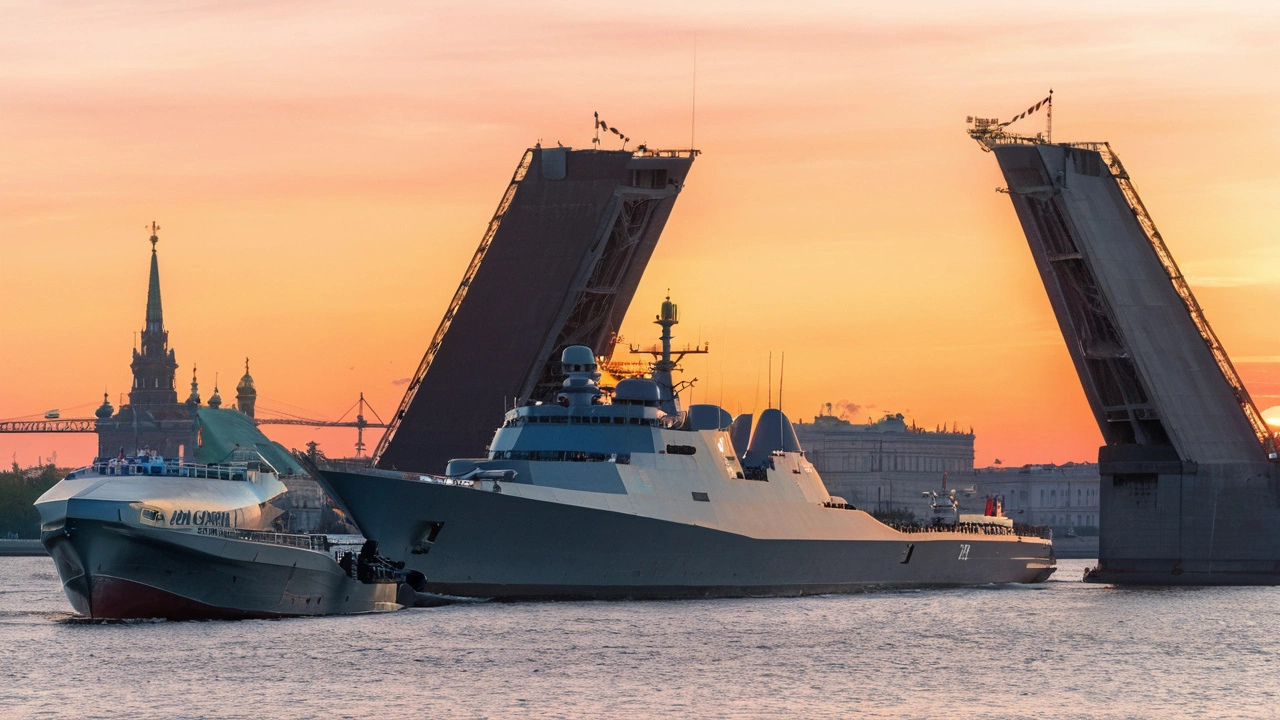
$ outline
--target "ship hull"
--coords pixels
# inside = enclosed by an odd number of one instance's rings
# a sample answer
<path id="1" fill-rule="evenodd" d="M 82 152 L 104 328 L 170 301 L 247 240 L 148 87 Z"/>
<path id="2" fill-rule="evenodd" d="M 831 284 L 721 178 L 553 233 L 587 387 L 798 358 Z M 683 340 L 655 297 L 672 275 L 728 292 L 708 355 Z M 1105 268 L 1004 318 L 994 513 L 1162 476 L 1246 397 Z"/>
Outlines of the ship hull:
<path id="1" fill-rule="evenodd" d="M 93 619 L 165 618 L 170 620 L 272 618 L 400 609 L 395 583 L 362 584 L 351 579 L 324 553 L 291 547 L 133 527 L 119 523 L 70 518 L 64 526 L 45 529 L 41 537 L 62 578 L 64 592 L 77 613 Z"/>
<path id="2" fill-rule="evenodd" d="M 853 592 L 882 587 L 933 587 L 999 583 L 1031 583 L 1046 580 L 1056 567 L 1051 542 L 1008 535 L 882 532 L 874 539 L 759 538 L 716 528 L 567 503 L 531 499 L 507 493 L 404 479 L 376 473 L 321 471 L 321 481 L 346 508 L 367 536 L 380 542 L 380 551 L 427 575 L 427 591 L 441 594 L 514 600 L 545 599 L 693 598 L 803 595 Z"/>

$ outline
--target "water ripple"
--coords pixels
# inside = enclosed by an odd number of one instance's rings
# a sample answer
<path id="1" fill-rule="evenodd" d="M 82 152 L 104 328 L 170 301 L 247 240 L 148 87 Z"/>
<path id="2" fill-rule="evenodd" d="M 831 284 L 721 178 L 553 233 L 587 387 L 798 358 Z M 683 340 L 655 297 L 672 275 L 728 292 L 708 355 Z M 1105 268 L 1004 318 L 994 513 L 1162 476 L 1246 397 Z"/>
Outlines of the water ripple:
<path id="1" fill-rule="evenodd" d="M 467 718 L 687 717 L 691 718 L 824 717 L 991 718 L 1272 717 L 1276 712 L 1275 662 L 1280 649 L 1280 590 L 1269 588 L 1110 588 L 1077 582 L 1087 561 L 1064 561 L 1055 581 L 1036 586 L 1004 586 L 781 599 L 662 602 L 591 602 L 460 605 L 379 615 L 270 621 L 96 623 L 74 618 L 46 558 L 2 558 L 0 562 L 0 704 L 5 718 L 81 717 L 290 718 L 449 716 Z"/>

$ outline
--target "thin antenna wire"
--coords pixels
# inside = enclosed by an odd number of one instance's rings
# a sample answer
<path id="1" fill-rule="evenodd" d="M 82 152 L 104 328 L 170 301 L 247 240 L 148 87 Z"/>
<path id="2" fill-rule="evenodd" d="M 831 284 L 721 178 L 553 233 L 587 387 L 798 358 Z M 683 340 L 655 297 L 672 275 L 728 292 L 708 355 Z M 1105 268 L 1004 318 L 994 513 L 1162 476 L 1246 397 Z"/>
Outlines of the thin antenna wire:
<path id="1" fill-rule="evenodd" d="M 783 403 L 782 405 L 783 397 L 783 383 L 785 371 L 785 351 L 783 351 L 781 355 L 779 388 L 779 410 L 782 411 Z"/>
<path id="2" fill-rule="evenodd" d="M 693 68 L 692 87 L 691 110 L 691 134 L 690 149 L 695 148 L 696 112 L 696 86 L 697 64 L 697 30 L 694 31 L 693 54 Z"/>
<path id="3" fill-rule="evenodd" d="M 779 424 L 779 449 L 786 451 L 785 432 L 785 416 L 782 411 L 782 403 L 783 383 L 785 372 L 785 350 L 781 355 L 779 386 L 779 408 L 780 413 Z"/>
<path id="4" fill-rule="evenodd" d="M 754 416 L 758 409 L 758 395 L 760 375 L 759 370 L 759 364 L 757 360 L 757 381 L 753 395 L 752 415 Z"/>
<path id="5" fill-rule="evenodd" d="M 720 343 L 721 350 L 720 354 L 721 358 L 720 369 L 719 373 L 720 377 L 720 393 L 718 402 L 718 406 L 723 409 L 724 405 L 723 401 L 724 397 L 725 381 L 724 364 L 725 352 L 724 354 L 723 342 Z"/>
<path id="6" fill-rule="evenodd" d="M 769 354 L 768 367 L 768 408 L 772 409 L 772 354 L 770 350 Z"/>

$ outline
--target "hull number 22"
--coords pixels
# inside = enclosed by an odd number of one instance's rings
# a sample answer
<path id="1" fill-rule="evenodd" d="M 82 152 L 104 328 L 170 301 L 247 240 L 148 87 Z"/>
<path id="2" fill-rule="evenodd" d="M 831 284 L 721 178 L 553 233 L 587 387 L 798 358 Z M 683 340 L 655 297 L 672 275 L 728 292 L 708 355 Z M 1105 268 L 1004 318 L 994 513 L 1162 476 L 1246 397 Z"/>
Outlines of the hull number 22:
<path id="1" fill-rule="evenodd" d="M 958 560 L 967 561 L 971 545 L 967 544 L 961 544 L 959 554 Z"/>

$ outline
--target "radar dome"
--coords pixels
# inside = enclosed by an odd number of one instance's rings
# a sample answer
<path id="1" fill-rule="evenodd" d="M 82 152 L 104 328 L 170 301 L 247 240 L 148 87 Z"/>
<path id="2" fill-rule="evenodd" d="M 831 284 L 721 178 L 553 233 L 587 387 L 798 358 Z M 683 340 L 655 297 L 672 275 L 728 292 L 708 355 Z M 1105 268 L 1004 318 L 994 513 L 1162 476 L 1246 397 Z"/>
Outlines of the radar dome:
<path id="1" fill-rule="evenodd" d="M 696 431 L 701 430 L 717 430 L 729 428 L 733 420 L 732 416 L 719 406 L 712 404 L 694 404 L 689 406 L 681 429 Z"/>
<path id="2" fill-rule="evenodd" d="M 665 321 L 678 322 L 678 308 L 676 304 L 671 301 L 668 295 L 661 307 L 660 320 Z"/>
<path id="3" fill-rule="evenodd" d="M 630 378 L 622 380 L 617 384 L 614 395 L 614 402 L 618 404 L 657 404 L 661 399 L 660 389 L 657 383 L 651 380 L 642 378 Z"/>
<path id="4" fill-rule="evenodd" d="M 568 347 L 563 351 L 561 361 L 566 372 L 594 372 L 596 362 L 593 351 L 589 347 L 578 345 Z"/>

